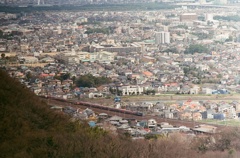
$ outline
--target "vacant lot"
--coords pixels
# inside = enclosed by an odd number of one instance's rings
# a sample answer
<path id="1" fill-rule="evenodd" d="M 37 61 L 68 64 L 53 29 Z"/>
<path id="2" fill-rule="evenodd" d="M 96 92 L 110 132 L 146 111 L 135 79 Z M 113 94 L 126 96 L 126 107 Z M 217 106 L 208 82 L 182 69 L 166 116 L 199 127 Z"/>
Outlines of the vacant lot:
<path id="1" fill-rule="evenodd" d="M 240 120 L 220 120 L 206 119 L 208 120 L 203 120 L 198 122 L 213 124 L 230 126 L 238 126 L 239 128 L 240 124 Z"/>
<path id="2" fill-rule="evenodd" d="M 171 102 L 189 100 L 194 100 L 198 101 L 203 100 L 222 101 L 221 100 L 225 101 L 229 101 L 240 100 L 240 96 L 239 94 L 221 95 L 177 95 L 165 94 L 167 95 L 161 94 L 163 95 L 156 95 L 152 96 L 150 95 L 132 96 L 121 96 L 121 101 L 125 103 L 130 102 L 150 101 L 167 101 Z M 110 97 L 112 98 L 103 98 L 87 99 L 89 98 L 80 99 L 83 101 L 91 102 L 100 104 L 108 106 L 114 105 L 114 96 Z"/>

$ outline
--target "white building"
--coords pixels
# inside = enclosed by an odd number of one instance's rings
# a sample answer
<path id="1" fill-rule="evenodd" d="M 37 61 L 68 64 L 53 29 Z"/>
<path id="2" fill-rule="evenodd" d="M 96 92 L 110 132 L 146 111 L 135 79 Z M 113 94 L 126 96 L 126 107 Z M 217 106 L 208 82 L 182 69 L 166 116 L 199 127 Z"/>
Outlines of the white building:
<path id="1" fill-rule="evenodd" d="M 100 52 L 96 52 L 97 54 L 97 61 L 98 59 L 100 63 L 110 63 L 110 62 L 114 61 L 114 56 L 115 58 L 116 53 L 106 52 L 108 51 L 104 51 Z"/>
<path id="2" fill-rule="evenodd" d="M 209 66 L 207 65 L 202 64 L 198 64 L 197 63 L 196 68 L 201 70 L 202 71 L 209 71 Z"/>
<path id="3" fill-rule="evenodd" d="M 121 92 L 122 90 L 122 95 L 136 95 L 143 94 L 144 89 L 142 88 L 144 87 L 136 86 L 123 86 L 121 87 L 120 88 Z"/>
<path id="4" fill-rule="evenodd" d="M 211 14 L 207 13 L 206 15 L 205 13 L 205 21 L 213 21 L 213 14 Z"/>
<path id="5" fill-rule="evenodd" d="M 228 1 L 226 0 L 215 0 L 214 3 L 216 4 L 223 5 L 228 3 Z"/>
<path id="6" fill-rule="evenodd" d="M 158 44 L 166 44 L 170 43 L 170 33 L 168 32 L 156 32 L 155 35 L 155 43 Z"/>
<path id="7" fill-rule="evenodd" d="M 38 58 L 31 56 L 26 56 L 18 58 L 21 60 L 24 60 L 26 64 L 27 63 L 31 64 L 34 63 L 38 63 Z"/>
<path id="8" fill-rule="evenodd" d="M 109 63 L 113 61 L 114 61 L 114 57 L 116 56 L 116 53 L 113 53 L 105 51 L 100 51 L 102 52 L 95 52 L 91 53 L 87 52 L 73 52 L 61 53 L 59 56 L 59 58 L 63 60 L 65 62 L 69 64 L 76 64 L 80 62 L 92 62 L 99 61 L 101 63 Z"/>
<path id="9" fill-rule="evenodd" d="M 236 33 L 237 41 L 239 44 L 240 42 L 240 33 L 238 33 L 237 35 Z"/>
<path id="10" fill-rule="evenodd" d="M 149 119 L 148 122 L 148 128 L 153 128 L 157 127 L 157 121 L 154 119 Z"/>

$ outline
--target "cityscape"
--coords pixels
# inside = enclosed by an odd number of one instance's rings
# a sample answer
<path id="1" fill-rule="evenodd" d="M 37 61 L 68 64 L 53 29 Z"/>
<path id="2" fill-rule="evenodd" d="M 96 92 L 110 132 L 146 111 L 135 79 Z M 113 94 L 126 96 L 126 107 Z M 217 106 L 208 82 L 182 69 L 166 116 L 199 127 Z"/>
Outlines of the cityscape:
<path id="1" fill-rule="evenodd" d="M 210 4 L 214 5 L 218 5 L 235 4 L 240 2 L 237 0 L 65 0 L 67 1 L 61 0 L 2 0 L 0 3 L 0 4 L 5 5 L 17 5 L 21 6 L 28 5 L 49 6 L 54 5 L 77 5 L 96 4 L 122 4 L 129 3 L 127 4 L 138 3 L 163 3 L 180 4 L 184 4 L 186 5 L 191 4 L 189 5 L 194 4 L 208 5 Z"/>
<path id="2" fill-rule="evenodd" d="M 6 0 L 0 2 L 0 6 L 6 7 L 8 11 L 0 12 L 0 58 L 1 76 L 8 76 L 17 81 L 5 81 L 9 83 L 19 84 L 22 90 L 30 91 L 29 98 L 34 96 L 46 105 L 52 116 L 59 115 L 67 118 L 69 122 L 79 122 L 88 124 L 86 129 L 100 129 L 110 133 L 122 141 L 120 136 L 125 136 L 133 140 L 132 144 L 140 144 L 144 141 L 169 139 L 169 143 L 174 138 L 183 140 L 188 139 L 188 147 L 194 144 L 189 157 L 202 153 L 195 157 L 212 157 L 208 155 L 237 158 L 240 154 L 238 130 L 240 120 L 240 21 L 238 1 L 217 0 L 213 1 L 199 1 L 185 0 L 181 1 L 167 0 L 148 1 L 144 0 L 133 1 L 125 0 L 120 1 L 110 0 L 71 0 L 67 1 L 47 0 Z M 8 88 L 2 87 L 0 93 L 4 97 L 8 92 Z M 162 157 L 150 155 L 154 153 L 143 146 L 145 152 L 152 153 L 145 157 Z M 3 97 L 3 106 L 10 99 Z M 161 149 L 161 143 L 155 145 Z M 182 158 L 188 157 L 183 153 Z M 62 153 L 56 157 L 66 155 Z M 83 10 L 76 7 L 86 8 Z M 2 81 L 2 86 L 6 86 Z M 135 155 L 130 157 L 140 157 Z M 175 156 L 166 156 L 170 158 Z M 233 135 L 230 139 L 229 135 Z"/>

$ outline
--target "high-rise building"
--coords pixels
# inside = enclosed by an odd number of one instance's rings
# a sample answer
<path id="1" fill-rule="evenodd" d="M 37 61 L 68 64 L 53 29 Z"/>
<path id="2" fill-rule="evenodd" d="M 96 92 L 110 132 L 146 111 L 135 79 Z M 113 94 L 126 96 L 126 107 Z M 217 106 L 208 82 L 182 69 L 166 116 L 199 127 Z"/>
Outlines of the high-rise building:
<path id="1" fill-rule="evenodd" d="M 211 14 L 207 13 L 206 15 L 205 13 L 205 21 L 213 21 L 213 14 Z"/>
<path id="2" fill-rule="evenodd" d="M 170 43 L 170 33 L 168 32 L 156 32 L 155 35 L 155 43 L 158 44 L 166 44 Z"/>
<path id="3" fill-rule="evenodd" d="M 229 2 L 226 0 L 215 0 L 214 3 L 215 4 L 221 5 L 226 4 Z"/>
<path id="4" fill-rule="evenodd" d="M 240 43 L 240 33 L 238 33 L 237 35 L 236 33 L 236 38 L 238 43 Z"/>
<path id="5" fill-rule="evenodd" d="M 202 4 L 206 4 L 206 0 L 199 0 L 199 3 Z"/>
<path id="6" fill-rule="evenodd" d="M 38 5 L 45 4 L 44 0 L 38 0 Z"/>

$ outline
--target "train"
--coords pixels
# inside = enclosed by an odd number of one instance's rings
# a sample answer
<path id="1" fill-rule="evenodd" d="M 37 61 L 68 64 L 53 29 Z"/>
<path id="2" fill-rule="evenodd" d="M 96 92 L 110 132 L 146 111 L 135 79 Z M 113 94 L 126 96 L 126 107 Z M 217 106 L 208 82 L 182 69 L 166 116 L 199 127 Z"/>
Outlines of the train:
<path id="1" fill-rule="evenodd" d="M 46 98 L 53 99 L 51 100 L 56 100 L 62 102 L 70 103 L 76 105 L 81 105 L 91 108 L 95 108 L 102 109 L 107 111 L 111 111 L 120 113 L 134 115 L 139 116 L 143 116 L 143 113 L 141 112 L 132 111 L 124 109 L 119 109 L 111 107 L 105 106 L 98 104 L 87 102 L 79 101 L 65 100 L 67 99 L 52 97 L 48 96 L 44 98 Z"/>

